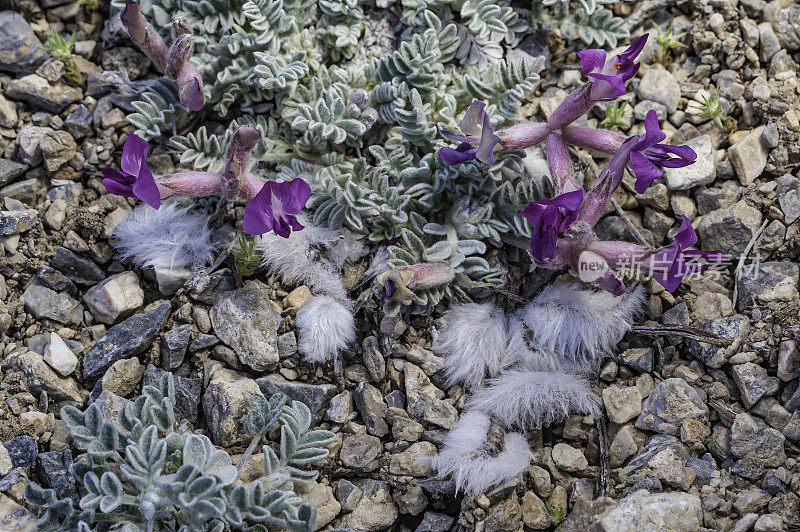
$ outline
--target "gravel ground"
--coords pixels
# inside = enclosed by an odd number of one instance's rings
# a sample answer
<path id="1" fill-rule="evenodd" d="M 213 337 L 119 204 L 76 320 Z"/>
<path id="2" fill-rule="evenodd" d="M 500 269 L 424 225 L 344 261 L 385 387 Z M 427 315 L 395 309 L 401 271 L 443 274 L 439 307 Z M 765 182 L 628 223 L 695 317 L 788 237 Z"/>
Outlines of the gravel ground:
<path id="1" fill-rule="evenodd" d="M 651 60 L 657 51 L 652 39 L 645 49 L 640 74 L 630 82 L 624 118 L 639 129 L 647 109 L 657 109 L 670 144 L 688 143 L 700 155 L 697 165 L 671 171 L 642 196 L 623 186 L 616 198 L 621 211 L 608 214 L 597 231 L 605 238 L 637 238 L 658 244 L 668 241 L 674 219 L 683 214 L 693 221 L 702 250 L 722 249 L 732 258 L 725 270 L 687 281 L 674 295 L 647 281 L 647 307 L 639 325 L 605 361 L 596 384 L 605 408 L 605 419 L 580 416 L 527 434 L 534 456 L 528 472 L 472 499 L 455 494 L 452 483 L 433 481 L 422 458 L 434 455 L 465 405 L 463 389 L 445 386 L 440 371 L 445 361 L 431 349 L 435 321 L 445 307 L 426 317 L 387 318 L 368 308 L 357 314 L 358 343 L 345 353 L 344 374 L 336 378 L 330 366 L 308 364 L 299 358 L 293 319 L 310 291 L 258 273 L 241 285 L 227 262 L 212 273 L 139 270 L 116 261 L 107 237 L 136 203 L 106 192 L 97 169 L 115 165 L 123 141 L 133 129 L 125 119 L 131 97 L 115 91 L 112 73 L 124 67 L 132 80 L 156 77 L 149 61 L 125 41 L 108 41 L 102 14 L 47 0 L 2 1 L 0 16 L 0 345 L 0 529 L 27 530 L 33 525 L 21 493 L 29 479 L 54 486 L 72 460 L 68 432 L 58 413 L 61 405 L 99 401 L 111 413 L 167 368 L 177 374 L 181 415 L 235 455 L 246 444 L 241 424 L 226 422 L 247 412 L 247 393 L 280 391 L 309 405 L 319 424 L 338 434 L 320 477 L 304 496 L 318 507 L 318 526 L 371 530 L 662 530 L 800 530 L 800 410 L 799 369 L 800 141 L 800 7 L 789 0 L 692 0 L 652 11 L 649 18 L 687 34 L 666 68 Z M 575 57 L 566 55 L 565 43 L 556 32 L 548 41 L 553 64 L 524 109 L 527 117 L 551 111 L 578 82 Z M 76 36 L 75 57 L 89 81 L 81 88 L 64 81 L 62 64 L 40 50 L 50 28 Z M 651 334 L 662 325 L 702 329 L 730 340 L 717 345 L 674 334 Z M 694 106 L 718 92 L 726 120 L 722 126 L 700 115 Z M 610 479 L 606 493 L 599 493 L 601 445 L 609 445 Z M 158 148 L 152 161 L 165 171 L 175 167 L 176 155 Z M 605 113 L 596 107 L 587 122 L 595 128 Z M 616 5 L 620 15 L 649 3 Z M 530 153 L 529 168 L 544 163 Z M 232 226 L 238 218 L 230 211 L 224 221 Z M 587 176 L 595 163 L 586 152 Z"/>

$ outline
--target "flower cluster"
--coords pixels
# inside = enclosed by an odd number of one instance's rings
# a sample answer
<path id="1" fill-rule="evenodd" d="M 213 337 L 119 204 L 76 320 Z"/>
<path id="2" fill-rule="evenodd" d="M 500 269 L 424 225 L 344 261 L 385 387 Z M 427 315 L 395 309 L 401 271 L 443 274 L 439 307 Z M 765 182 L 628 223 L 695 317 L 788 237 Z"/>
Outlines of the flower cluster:
<path id="1" fill-rule="evenodd" d="M 545 140 L 548 164 L 556 194 L 553 198 L 530 202 L 520 214 L 533 225 L 530 247 L 531 257 L 537 265 L 554 269 L 569 266 L 583 278 L 617 295 L 625 293 L 625 285 L 615 269 L 626 262 L 639 261 L 638 266 L 670 291 L 674 291 L 687 273 L 707 268 L 718 253 L 687 250 L 698 241 L 691 224 L 685 215 L 672 243 L 658 249 L 621 242 L 600 241 L 592 230 L 604 213 L 614 191 L 620 186 L 627 168 L 635 175 L 635 190 L 642 194 L 651 183 L 663 176 L 663 169 L 687 166 L 695 162 L 696 154 L 690 147 L 662 144 L 667 136 L 661 131 L 655 110 L 646 113 L 644 134 L 629 137 L 607 130 L 586 128 L 572 124 L 598 102 L 611 101 L 625 94 L 625 85 L 639 70 L 637 59 L 648 39 L 646 33 L 624 51 L 609 58 L 604 50 L 590 49 L 578 52 L 583 74 L 591 80 L 568 96 L 544 123 L 523 123 L 495 133 L 482 101 L 475 100 L 462 120 L 461 129 L 465 136 L 443 131 L 445 137 L 462 142 L 457 148 L 441 147 L 439 154 L 442 160 L 451 165 L 474 159 L 492 165 L 497 152 L 525 149 Z M 567 143 L 613 155 L 589 192 L 577 185 L 567 149 Z M 697 264 L 696 268 L 687 267 L 688 263 Z"/>

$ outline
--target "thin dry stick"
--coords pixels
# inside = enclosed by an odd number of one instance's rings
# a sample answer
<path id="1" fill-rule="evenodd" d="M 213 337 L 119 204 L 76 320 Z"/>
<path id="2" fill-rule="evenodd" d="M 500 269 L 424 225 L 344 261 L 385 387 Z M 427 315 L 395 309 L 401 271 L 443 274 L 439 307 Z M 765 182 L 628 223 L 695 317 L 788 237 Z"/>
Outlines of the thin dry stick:
<path id="1" fill-rule="evenodd" d="M 708 343 L 722 347 L 726 347 L 732 344 L 732 340 L 723 337 L 712 333 L 693 328 L 675 325 L 635 325 L 631 327 L 631 332 L 656 336 L 663 335 L 674 335 L 689 338 L 701 342 Z"/>
<path id="2" fill-rule="evenodd" d="M 734 275 L 733 303 L 736 304 L 738 293 L 738 282 L 740 274 L 744 267 L 744 263 L 747 257 L 754 246 L 756 241 L 768 224 L 769 220 L 765 220 L 749 242 L 739 259 Z"/>

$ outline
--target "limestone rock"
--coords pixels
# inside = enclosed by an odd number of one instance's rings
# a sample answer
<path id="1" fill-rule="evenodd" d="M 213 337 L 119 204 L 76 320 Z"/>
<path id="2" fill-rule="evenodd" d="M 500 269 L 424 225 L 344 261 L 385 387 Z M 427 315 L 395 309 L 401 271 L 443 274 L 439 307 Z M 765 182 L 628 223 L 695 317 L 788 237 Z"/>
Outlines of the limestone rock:
<path id="1" fill-rule="evenodd" d="M 112 276 L 89 289 L 84 296 L 84 300 L 93 316 L 102 323 L 112 324 L 120 317 L 128 314 L 141 306 L 144 302 L 144 292 L 139 285 L 139 279 L 133 271 L 127 271 Z"/>

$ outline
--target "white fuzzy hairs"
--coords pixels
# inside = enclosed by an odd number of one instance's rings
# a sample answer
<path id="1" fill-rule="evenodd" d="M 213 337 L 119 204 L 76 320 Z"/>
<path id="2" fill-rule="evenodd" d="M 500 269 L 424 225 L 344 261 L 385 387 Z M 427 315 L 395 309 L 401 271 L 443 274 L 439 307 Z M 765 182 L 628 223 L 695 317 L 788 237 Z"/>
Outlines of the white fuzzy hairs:
<path id="1" fill-rule="evenodd" d="M 355 340 L 355 327 L 352 303 L 343 284 L 341 269 L 357 251 L 341 232 L 315 226 L 306 218 L 298 215 L 298 220 L 306 227 L 301 231 L 293 231 L 288 239 L 271 233 L 263 234 L 256 243 L 256 248 L 261 254 L 263 266 L 282 277 L 286 284 L 305 284 L 314 295 L 297 313 L 295 322 L 299 332 L 298 349 L 309 362 L 322 362 L 334 359 L 341 350 Z"/>
<path id="2" fill-rule="evenodd" d="M 465 304 L 452 307 L 446 314 L 447 324 L 443 327 L 433 346 L 434 350 L 445 357 L 446 363 L 443 369 L 449 386 L 460 384 L 471 390 L 481 386 L 486 376 L 493 377 L 497 375 L 502 367 L 507 341 L 507 326 L 505 314 L 502 310 L 491 304 Z"/>
<path id="3" fill-rule="evenodd" d="M 431 465 L 439 478 L 451 475 L 456 484 L 456 490 L 465 492 L 468 496 L 475 496 L 508 479 L 521 474 L 529 467 L 532 456 L 527 440 L 521 433 L 505 433 L 502 451 L 494 457 L 480 450 L 486 442 L 491 420 L 484 414 L 473 410 L 464 413 L 448 434 L 438 454 L 431 459 Z"/>
<path id="4" fill-rule="evenodd" d="M 129 260 L 134 265 L 140 267 L 160 267 L 174 269 L 200 267 L 210 264 L 219 250 L 213 239 L 207 216 L 199 212 L 190 204 L 186 204 L 177 199 L 164 200 L 159 210 L 142 204 L 118 224 L 111 236 L 110 243 L 116 250 L 121 260 Z"/>

